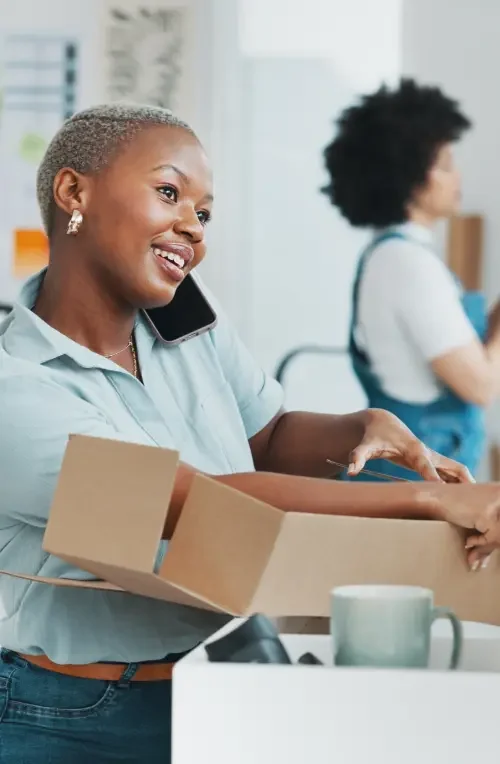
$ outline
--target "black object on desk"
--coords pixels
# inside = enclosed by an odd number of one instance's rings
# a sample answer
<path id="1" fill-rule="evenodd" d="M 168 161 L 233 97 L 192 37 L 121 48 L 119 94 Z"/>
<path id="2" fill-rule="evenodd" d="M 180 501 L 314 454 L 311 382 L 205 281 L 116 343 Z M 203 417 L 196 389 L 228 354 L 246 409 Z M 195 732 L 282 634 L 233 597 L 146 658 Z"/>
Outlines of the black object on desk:
<path id="1" fill-rule="evenodd" d="M 209 661 L 214 662 L 287 664 L 292 663 L 275 627 L 269 619 L 260 614 L 255 614 L 237 628 L 215 642 L 208 643 L 205 647 Z M 298 663 L 323 665 L 312 653 L 307 653 L 300 657 Z"/>
<path id="2" fill-rule="evenodd" d="M 298 663 L 304 665 L 324 665 L 313 653 L 307 652 L 298 659 Z"/>

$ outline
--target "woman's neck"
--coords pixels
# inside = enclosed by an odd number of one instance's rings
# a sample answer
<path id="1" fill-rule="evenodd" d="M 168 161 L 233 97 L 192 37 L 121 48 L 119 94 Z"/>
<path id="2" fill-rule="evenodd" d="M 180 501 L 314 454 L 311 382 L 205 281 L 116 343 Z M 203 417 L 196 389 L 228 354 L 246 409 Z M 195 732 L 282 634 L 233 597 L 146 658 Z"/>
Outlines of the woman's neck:
<path id="1" fill-rule="evenodd" d="M 437 221 L 436 218 L 427 213 L 423 210 L 419 208 L 410 208 L 408 212 L 408 222 L 409 222 L 431 229 L 435 226 Z"/>
<path id="2" fill-rule="evenodd" d="M 132 335 L 136 314 L 134 310 L 114 301 L 111 295 L 97 285 L 96 281 L 74 262 L 60 262 L 49 265 L 33 311 L 49 325 L 78 343 L 101 355 L 108 355 L 124 348 Z"/>

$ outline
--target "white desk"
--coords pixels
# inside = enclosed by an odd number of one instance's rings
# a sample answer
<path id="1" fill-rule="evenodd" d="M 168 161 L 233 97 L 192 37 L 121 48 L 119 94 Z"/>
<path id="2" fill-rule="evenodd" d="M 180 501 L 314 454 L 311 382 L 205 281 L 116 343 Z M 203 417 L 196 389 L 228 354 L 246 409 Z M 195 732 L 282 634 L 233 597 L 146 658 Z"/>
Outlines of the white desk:
<path id="1" fill-rule="evenodd" d="M 310 666 L 285 666 L 209 663 L 202 646 L 176 665 L 173 686 L 173 764 L 357 764 L 469 764 L 478 760 L 500 761 L 500 629 L 480 624 L 465 624 L 466 638 L 462 669 L 454 673 L 432 669 L 427 671 L 373 670 Z M 311 651 L 322 660 L 331 664 L 330 638 L 325 636 L 285 635 L 281 638 L 294 661 L 305 651 Z M 450 649 L 445 624 L 438 624 L 433 639 L 431 666 L 445 665 Z M 214 639 L 239 623 L 231 622 Z"/>

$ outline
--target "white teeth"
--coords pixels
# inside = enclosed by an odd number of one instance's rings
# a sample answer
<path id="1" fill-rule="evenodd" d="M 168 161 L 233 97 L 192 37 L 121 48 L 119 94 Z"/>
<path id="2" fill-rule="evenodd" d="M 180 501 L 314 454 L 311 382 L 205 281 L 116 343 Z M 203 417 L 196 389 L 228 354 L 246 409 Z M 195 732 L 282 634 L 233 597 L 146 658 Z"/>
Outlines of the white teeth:
<path id="1" fill-rule="evenodd" d="M 154 254 L 170 261 L 174 263 L 178 267 L 182 269 L 185 264 L 185 260 L 179 255 L 168 252 L 152 246 L 152 250 Z"/>

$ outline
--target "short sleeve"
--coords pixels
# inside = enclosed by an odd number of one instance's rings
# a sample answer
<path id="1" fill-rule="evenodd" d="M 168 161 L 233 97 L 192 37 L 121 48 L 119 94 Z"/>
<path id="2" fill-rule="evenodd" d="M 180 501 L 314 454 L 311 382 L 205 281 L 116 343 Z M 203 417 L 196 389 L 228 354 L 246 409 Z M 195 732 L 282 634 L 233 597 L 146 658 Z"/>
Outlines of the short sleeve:
<path id="1" fill-rule="evenodd" d="M 45 379 L 13 376 L 0 379 L 0 516 L 29 524 L 43 528 L 47 521 L 69 435 L 77 434 L 119 440 L 127 440 L 111 426 L 97 409 L 65 388 Z"/>
<path id="2" fill-rule="evenodd" d="M 399 253 L 398 257 L 391 260 L 390 275 L 392 287 L 396 292 L 396 313 L 405 330 L 426 361 L 431 361 L 473 341 L 477 335 L 462 306 L 459 286 L 444 264 L 432 252 L 422 249 L 416 254 L 409 247 Z"/>
<path id="3" fill-rule="evenodd" d="M 217 314 L 218 320 L 216 327 L 211 331 L 211 337 L 225 377 L 233 392 L 249 439 L 262 430 L 280 410 L 283 404 L 284 395 L 280 384 L 268 375 L 264 371 L 256 362 L 239 337 L 216 300 L 203 285 L 203 290 L 207 295 Z"/>

